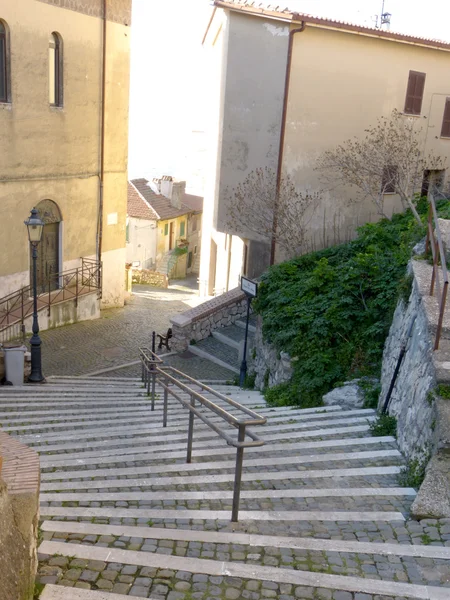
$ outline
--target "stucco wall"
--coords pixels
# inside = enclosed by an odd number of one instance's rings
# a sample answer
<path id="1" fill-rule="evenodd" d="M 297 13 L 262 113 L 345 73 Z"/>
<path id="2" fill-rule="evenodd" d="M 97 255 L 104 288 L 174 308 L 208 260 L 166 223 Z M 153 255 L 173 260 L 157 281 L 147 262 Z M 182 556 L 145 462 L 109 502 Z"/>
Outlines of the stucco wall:
<path id="1" fill-rule="evenodd" d="M 139 219 L 130 217 L 128 218 L 129 236 L 129 242 L 126 247 L 126 259 L 127 263 L 131 263 L 138 260 L 142 269 L 149 269 L 155 266 L 156 262 L 156 249 L 158 229 L 156 220 Z"/>
<path id="2" fill-rule="evenodd" d="M 49 197 L 59 205 L 63 221 L 61 264 L 96 253 L 97 216 L 99 197 L 100 110 L 101 90 L 102 31 L 100 18 L 44 2 L 22 0 L 18 3 L 2 3 L 0 16 L 9 26 L 11 37 L 11 104 L 0 104 L 0 128 L 4 134 L 0 138 L 0 203 L 3 209 L 0 243 L 0 297 L 28 282 L 29 254 L 24 220 L 28 217 L 30 208 Z M 102 247 L 105 253 L 125 247 L 125 224 L 127 193 L 126 165 L 127 161 L 129 46 L 129 27 L 108 21 L 107 46 L 105 152 L 104 220 Z M 63 41 L 63 55 L 64 107 L 51 107 L 48 102 L 48 42 L 51 31 L 58 31 Z M 123 294 L 117 293 L 120 285 L 107 276 L 104 282 L 113 286 L 114 291 L 105 290 L 105 296 L 114 297 L 118 305 L 123 304 Z M 123 282 L 124 257 L 119 279 Z"/>

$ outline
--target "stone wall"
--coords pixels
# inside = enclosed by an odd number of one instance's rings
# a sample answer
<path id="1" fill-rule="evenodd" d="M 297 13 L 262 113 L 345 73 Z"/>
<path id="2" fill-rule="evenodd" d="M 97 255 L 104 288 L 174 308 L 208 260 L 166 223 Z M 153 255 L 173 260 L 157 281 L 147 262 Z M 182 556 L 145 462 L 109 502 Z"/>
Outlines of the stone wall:
<path id="1" fill-rule="evenodd" d="M 290 380 L 292 376 L 293 372 L 290 355 L 285 352 L 280 352 L 263 339 L 262 330 L 262 318 L 258 316 L 254 342 L 254 346 L 256 350 L 255 355 L 251 360 L 250 371 L 256 375 L 255 384 L 256 388 L 263 390 L 266 386 L 271 387 Z"/>
<path id="2" fill-rule="evenodd" d="M 199 341 L 208 337 L 212 331 L 228 326 L 246 314 L 247 306 L 246 295 L 238 288 L 225 293 L 171 318 L 173 337 L 171 343 L 172 349 L 176 351 L 185 351 L 192 340 Z"/>
<path id="3" fill-rule="evenodd" d="M 433 333 L 425 300 L 427 295 L 431 274 L 425 261 L 412 260 L 410 266 L 413 277 L 412 291 L 408 302 L 399 301 L 384 349 L 381 380 L 382 386 L 379 402 L 379 410 L 383 406 L 403 344 L 407 343 L 406 350 L 391 397 L 389 413 L 397 418 L 397 435 L 400 448 L 408 459 L 419 458 L 431 450 L 433 433 L 432 426 L 434 415 L 434 406 L 428 400 L 428 393 L 436 384 L 436 373 L 433 361 Z"/>
<path id="4" fill-rule="evenodd" d="M 3 459 L 3 466 L 0 476 L 0 597 L 9 600 L 32 600 L 34 590 L 34 583 L 37 567 L 37 539 L 39 512 L 39 493 L 40 475 L 39 458 L 37 453 L 4 433 L 0 432 L 0 446 Z"/>
<path id="5" fill-rule="evenodd" d="M 132 269 L 132 284 L 141 284 L 153 286 L 153 287 L 166 288 L 168 287 L 168 276 L 162 273 L 155 271 L 146 269 L 136 270 Z"/>

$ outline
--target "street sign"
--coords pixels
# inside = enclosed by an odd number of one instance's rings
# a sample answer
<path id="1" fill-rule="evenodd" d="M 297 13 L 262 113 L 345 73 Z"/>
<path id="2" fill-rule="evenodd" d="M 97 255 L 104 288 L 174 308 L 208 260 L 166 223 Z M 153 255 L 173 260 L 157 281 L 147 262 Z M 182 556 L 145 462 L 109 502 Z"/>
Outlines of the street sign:
<path id="1" fill-rule="evenodd" d="M 248 297 L 255 298 L 257 295 L 258 284 L 255 282 L 247 278 L 242 276 L 241 279 L 241 289 Z"/>

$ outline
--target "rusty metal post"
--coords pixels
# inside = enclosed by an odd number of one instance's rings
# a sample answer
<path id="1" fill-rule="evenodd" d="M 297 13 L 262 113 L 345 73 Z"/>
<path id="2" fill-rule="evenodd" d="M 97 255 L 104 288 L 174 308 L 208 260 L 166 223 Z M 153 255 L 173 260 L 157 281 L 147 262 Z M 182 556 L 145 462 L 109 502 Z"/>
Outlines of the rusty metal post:
<path id="1" fill-rule="evenodd" d="M 187 458 L 186 462 L 191 464 L 192 454 L 193 436 L 194 424 L 194 420 L 195 414 L 190 410 L 189 419 L 188 439 L 187 454 Z M 191 395 L 190 405 L 195 408 L 195 398 Z"/>
<path id="2" fill-rule="evenodd" d="M 167 423 L 168 403 L 168 391 L 167 387 L 169 383 L 167 377 L 164 381 L 165 386 L 164 391 L 164 396 L 163 417 L 163 428 L 167 427 Z"/>
<path id="3" fill-rule="evenodd" d="M 237 449 L 236 458 L 235 475 L 233 495 L 232 514 L 231 522 L 238 522 L 240 498 L 241 484 L 243 464 L 244 452 L 244 448 L 240 445 Z M 238 442 L 245 442 L 245 425 L 239 425 L 238 434 Z"/>

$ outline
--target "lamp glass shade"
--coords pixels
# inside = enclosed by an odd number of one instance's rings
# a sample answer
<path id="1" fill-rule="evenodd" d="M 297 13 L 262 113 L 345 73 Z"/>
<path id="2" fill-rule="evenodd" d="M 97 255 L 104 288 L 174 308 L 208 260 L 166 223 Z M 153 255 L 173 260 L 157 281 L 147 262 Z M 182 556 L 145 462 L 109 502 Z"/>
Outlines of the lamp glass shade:
<path id="1" fill-rule="evenodd" d="M 30 243 L 38 243 L 41 241 L 42 233 L 44 225 L 43 221 L 39 218 L 38 211 L 33 207 L 30 217 L 24 222 L 27 227 L 29 239 Z"/>

